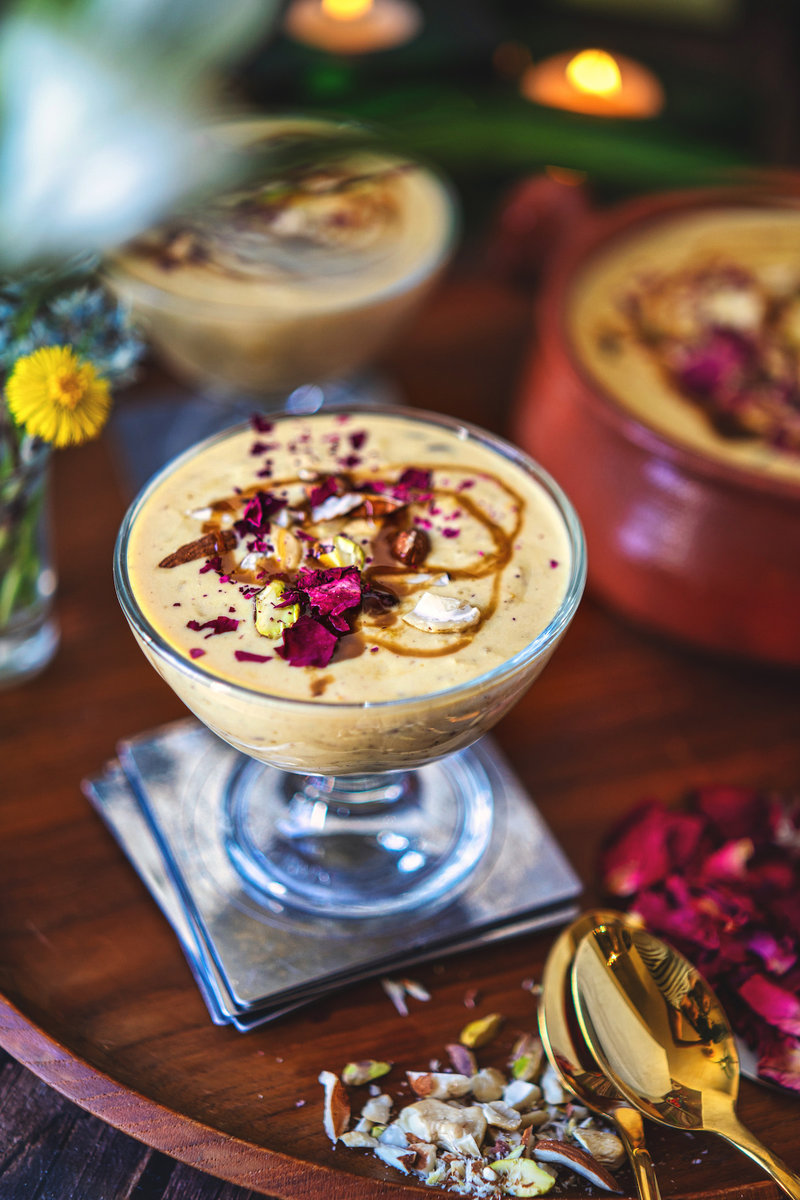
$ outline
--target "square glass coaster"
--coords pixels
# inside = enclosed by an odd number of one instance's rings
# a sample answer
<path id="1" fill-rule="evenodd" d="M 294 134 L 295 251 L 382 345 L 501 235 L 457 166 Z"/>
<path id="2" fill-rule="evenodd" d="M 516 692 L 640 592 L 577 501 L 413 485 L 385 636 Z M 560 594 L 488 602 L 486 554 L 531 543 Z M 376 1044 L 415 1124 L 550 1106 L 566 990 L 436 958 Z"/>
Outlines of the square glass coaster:
<path id="1" fill-rule="evenodd" d="M 312 917 L 251 893 L 228 856 L 222 819 L 224 790 L 242 756 L 198 723 L 190 719 L 123 742 L 119 747 L 120 762 L 84 786 L 176 930 L 213 1018 L 247 1029 L 339 986 L 419 960 L 453 952 L 567 920 L 574 912 L 581 884 L 531 801 L 492 742 L 484 738 L 474 747 L 491 782 L 496 817 L 490 846 L 463 892 L 450 905 L 424 917 L 337 919 Z"/>

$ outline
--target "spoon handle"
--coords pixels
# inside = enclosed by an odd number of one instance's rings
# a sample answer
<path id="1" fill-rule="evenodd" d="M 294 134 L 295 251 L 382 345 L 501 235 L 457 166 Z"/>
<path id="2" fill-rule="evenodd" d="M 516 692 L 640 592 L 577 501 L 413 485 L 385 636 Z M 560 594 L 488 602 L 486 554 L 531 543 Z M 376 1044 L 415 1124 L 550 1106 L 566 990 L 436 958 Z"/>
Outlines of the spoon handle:
<path id="1" fill-rule="evenodd" d="M 627 1153 L 633 1173 L 639 1197 L 643 1200 L 662 1200 L 652 1159 L 644 1141 L 643 1123 L 640 1112 L 620 1105 L 612 1115 Z"/>
<path id="2" fill-rule="evenodd" d="M 750 1157 L 760 1166 L 768 1172 L 779 1186 L 794 1200 L 800 1200 L 800 1176 L 789 1168 L 780 1158 L 765 1146 L 732 1114 L 714 1124 L 714 1130 Z"/>

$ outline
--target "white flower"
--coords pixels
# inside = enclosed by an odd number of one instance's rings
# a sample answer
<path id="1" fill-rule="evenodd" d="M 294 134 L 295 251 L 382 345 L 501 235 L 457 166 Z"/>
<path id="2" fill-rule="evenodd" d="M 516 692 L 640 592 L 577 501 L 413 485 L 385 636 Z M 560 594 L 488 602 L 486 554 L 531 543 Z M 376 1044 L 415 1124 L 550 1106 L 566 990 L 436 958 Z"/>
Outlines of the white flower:
<path id="1" fill-rule="evenodd" d="M 4 114 L 0 142 L 0 241 L 3 271 L 14 270 L 48 257 L 62 259 L 76 252 L 102 250 L 131 236 L 158 219 L 199 186 L 221 174 L 223 163 L 206 145 L 198 154 L 195 129 L 210 118 L 207 105 L 208 71 L 266 25 L 275 5 L 268 0 L 168 0 L 86 0 L 54 16 L 18 14 L 5 19 L 0 30 L 0 110 Z"/>

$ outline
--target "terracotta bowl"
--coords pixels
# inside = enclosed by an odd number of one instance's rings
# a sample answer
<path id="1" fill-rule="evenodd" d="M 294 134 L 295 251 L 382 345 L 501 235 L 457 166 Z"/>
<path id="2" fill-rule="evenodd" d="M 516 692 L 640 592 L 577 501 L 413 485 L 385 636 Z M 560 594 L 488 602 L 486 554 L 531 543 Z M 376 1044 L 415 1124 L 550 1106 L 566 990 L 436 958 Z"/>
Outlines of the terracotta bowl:
<path id="1" fill-rule="evenodd" d="M 593 255 L 651 223 L 662 222 L 704 207 L 796 203 L 798 194 L 779 187 L 771 200 L 762 187 L 694 191 L 641 198 L 582 221 L 551 260 L 542 286 L 535 342 L 514 415 L 513 437 L 560 481 L 577 509 L 587 533 L 590 584 L 598 596 L 638 623 L 710 650 L 781 664 L 800 665 L 800 480 L 776 477 L 719 460 L 672 441 L 639 420 L 599 384 L 580 360 L 568 332 L 567 313 L 576 280 Z"/>

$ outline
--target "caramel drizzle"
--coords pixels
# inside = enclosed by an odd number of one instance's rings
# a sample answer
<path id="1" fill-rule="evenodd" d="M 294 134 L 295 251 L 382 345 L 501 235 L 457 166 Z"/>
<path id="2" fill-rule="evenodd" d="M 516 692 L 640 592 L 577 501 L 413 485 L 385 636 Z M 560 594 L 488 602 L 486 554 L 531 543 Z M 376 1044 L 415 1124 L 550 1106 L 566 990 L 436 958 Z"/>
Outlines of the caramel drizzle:
<path id="1" fill-rule="evenodd" d="M 456 653 L 470 644 L 475 633 L 495 612 L 498 604 L 502 574 L 512 556 L 514 542 L 521 529 L 525 507 L 525 499 L 500 478 L 482 471 L 481 476 L 488 479 L 505 493 L 516 516 L 511 531 L 507 532 L 496 522 L 464 491 L 433 487 L 429 493 L 439 501 L 445 499 L 454 502 L 485 528 L 495 548 L 472 564 L 458 568 L 427 562 L 420 568 L 410 568 L 394 561 L 373 561 L 362 573 L 368 583 L 390 579 L 401 583 L 404 576 L 423 572 L 432 575 L 446 573 L 452 581 L 493 577 L 489 603 L 481 609 L 481 618 L 466 634 L 458 635 L 457 640 L 426 649 L 400 646 L 395 640 L 376 636 L 375 630 L 396 624 L 399 618 L 392 612 L 370 619 L 361 616 L 362 628 L 352 635 L 399 656 L 426 658 L 444 657 Z M 243 501 L 264 490 L 272 491 L 305 483 L 300 477 L 255 483 L 235 496 L 214 501 L 209 506 L 214 513 L 235 511 Z M 237 569 L 234 574 L 237 581 L 258 584 L 256 573 Z M 427 465 L 425 469 L 452 473 L 455 468 L 452 463 Z M 220 534 L 219 522 L 203 523 L 204 534 Z M 418 584 L 400 590 L 392 588 L 399 595 L 409 595 Z M 380 532 L 375 545 L 380 546 Z M 438 633 L 437 638 L 449 636 Z"/>

